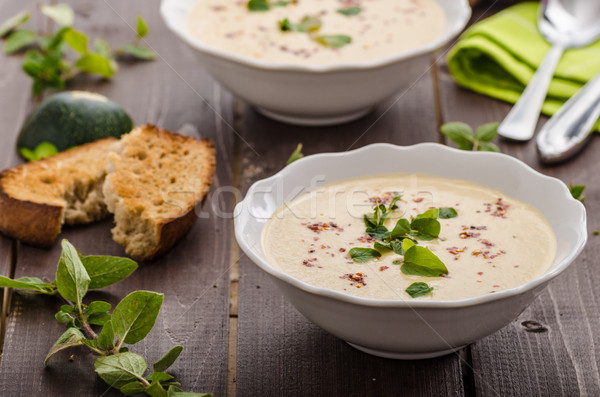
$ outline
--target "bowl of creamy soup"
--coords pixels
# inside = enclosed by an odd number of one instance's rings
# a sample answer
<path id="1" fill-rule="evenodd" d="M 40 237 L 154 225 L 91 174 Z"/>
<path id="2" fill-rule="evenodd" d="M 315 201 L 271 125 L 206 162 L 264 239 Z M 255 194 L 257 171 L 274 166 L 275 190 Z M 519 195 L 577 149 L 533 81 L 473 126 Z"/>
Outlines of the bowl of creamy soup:
<path id="1" fill-rule="evenodd" d="M 498 330 L 516 318 L 551 280 L 567 268 L 581 252 L 587 239 L 585 210 L 561 181 L 541 174 L 515 158 L 497 153 L 460 151 L 439 144 L 425 143 L 407 147 L 384 144 L 371 145 L 351 152 L 318 154 L 296 161 L 273 176 L 255 183 L 235 209 L 235 234 L 241 248 L 275 283 L 290 302 L 309 320 L 362 351 L 387 358 L 414 359 L 434 357 L 450 353 Z"/>
<path id="2" fill-rule="evenodd" d="M 183 40 L 198 51 L 204 66 L 221 84 L 268 116 L 286 122 L 305 125 L 324 125 L 346 122 L 366 114 L 378 103 L 407 88 L 429 72 L 434 52 L 446 44 L 464 28 L 470 16 L 468 0 L 245 0 L 225 2 L 221 0 L 162 0 L 161 13 L 167 25 Z"/>

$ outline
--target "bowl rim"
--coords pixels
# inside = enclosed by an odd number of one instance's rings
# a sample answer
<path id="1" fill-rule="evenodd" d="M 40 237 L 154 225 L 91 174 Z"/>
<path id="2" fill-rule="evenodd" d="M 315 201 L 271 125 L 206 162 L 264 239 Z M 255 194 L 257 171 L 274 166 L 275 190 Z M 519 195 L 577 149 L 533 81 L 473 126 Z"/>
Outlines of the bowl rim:
<path id="1" fill-rule="evenodd" d="M 364 70 L 381 68 L 410 58 L 414 58 L 427 53 L 431 53 L 445 45 L 465 28 L 470 18 L 472 13 L 468 0 L 450 0 L 460 7 L 460 17 L 451 21 L 449 28 L 442 34 L 429 43 L 417 48 L 400 52 L 390 56 L 369 61 L 336 63 L 328 65 L 309 65 L 289 63 L 276 63 L 260 60 L 226 51 L 203 43 L 189 33 L 184 24 L 178 24 L 171 18 L 171 14 L 178 0 L 161 0 L 160 13 L 167 27 L 192 47 L 203 53 L 253 68 L 275 71 L 295 71 L 315 73 L 322 73 L 351 70 Z M 438 3 L 445 0 L 434 0 Z"/>
<path id="2" fill-rule="evenodd" d="M 256 181 L 251 185 L 243 199 L 236 206 L 234 210 L 234 230 L 236 239 L 243 252 L 259 267 L 269 275 L 303 291 L 316 295 L 356 305 L 363 306 L 394 308 L 414 308 L 430 309 L 467 307 L 509 298 L 524 294 L 548 282 L 563 272 L 583 250 L 587 241 L 587 230 L 586 211 L 584 205 L 579 201 L 573 198 L 567 186 L 558 178 L 547 176 L 532 168 L 522 161 L 511 156 L 499 153 L 487 152 L 467 152 L 436 143 L 429 142 L 406 146 L 383 143 L 370 144 L 355 150 L 344 152 L 329 152 L 316 154 L 304 157 L 287 166 L 272 176 Z M 505 161 L 514 163 L 533 176 L 551 182 L 559 188 L 564 200 L 569 201 L 579 209 L 580 216 L 579 220 L 573 220 L 573 224 L 577 224 L 578 237 L 573 250 L 564 257 L 560 263 L 534 279 L 515 287 L 490 294 L 455 300 L 389 300 L 360 297 L 312 285 L 293 277 L 271 265 L 267 260 L 256 254 L 242 233 L 243 219 L 250 219 L 250 216 L 241 216 L 243 212 L 250 214 L 248 206 L 254 193 L 261 185 L 271 183 L 277 179 L 284 178 L 291 170 L 298 168 L 311 161 L 326 158 L 337 158 L 369 151 L 384 147 L 393 148 L 397 150 L 416 150 L 421 149 L 442 150 L 468 156 L 487 157 L 496 157 L 501 158 Z"/>

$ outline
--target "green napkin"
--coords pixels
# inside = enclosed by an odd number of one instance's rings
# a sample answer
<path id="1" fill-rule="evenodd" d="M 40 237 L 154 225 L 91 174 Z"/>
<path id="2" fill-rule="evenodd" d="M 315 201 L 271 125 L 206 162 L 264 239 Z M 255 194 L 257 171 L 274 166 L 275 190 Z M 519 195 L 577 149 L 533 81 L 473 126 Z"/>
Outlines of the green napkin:
<path id="1" fill-rule="evenodd" d="M 537 11 L 539 2 L 528 2 L 518 4 L 480 22 L 475 24 L 464 33 L 448 55 L 448 67 L 457 84 L 477 92 L 509 102 L 515 103 L 526 85 L 543 59 L 550 46 L 537 29 Z M 542 110 L 546 115 L 552 115 L 571 96 L 600 71 L 600 40 L 586 47 L 567 50 L 557 67 Z"/>

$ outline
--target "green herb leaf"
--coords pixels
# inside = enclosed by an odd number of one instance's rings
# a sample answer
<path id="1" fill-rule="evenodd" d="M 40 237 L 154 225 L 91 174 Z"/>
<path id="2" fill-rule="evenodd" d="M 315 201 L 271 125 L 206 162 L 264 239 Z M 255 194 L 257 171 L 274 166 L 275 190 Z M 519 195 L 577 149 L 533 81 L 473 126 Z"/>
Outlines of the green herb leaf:
<path id="1" fill-rule="evenodd" d="M 82 345 L 85 338 L 81 331 L 76 328 L 68 328 L 51 348 L 44 361 L 44 365 L 47 366 L 50 359 L 53 355 L 59 351 L 63 350 L 70 347 Z"/>
<path id="2" fill-rule="evenodd" d="M 389 237 L 393 239 L 397 238 L 406 234 L 411 231 L 411 227 L 407 219 L 402 218 L 397 221 L 397 222 L 394 228 L 391 232 Z"/>
<path id="3" fill-rule="evenodd" d="M 136 291 L 126 296 L 116 307 L 113 312 L 112 319 L 112 323 L 115 334 L 121 341 L 130 344 L 135 344 L 144 338 L 153 327 L 160 310 L 163 300 L 163 294 L 147 291 Z"/>
<path id="4" fill-rule="evenodd" d="M 350 36 L 339 34 L 341 35 L 322 35 L 315 38 L 316 41 L 323 45 L 335 48 L 339 48 L 349 44 L 353 41 Z"/>
<path id="5" fill-rule="evenodd" d="M 87 53 L 88 37 L 83 33 L 77 30 L 71 28 L 64 33 L 64 38 L 65 42 L 70 45 L 73 50 L 83 54 Z"/>
<path id="6" fill-rule="evenodd" d="M 173 376 L 163 372 L 154 372 L 149 377 L 152 382 L 163 382 L 168 380 L 173 379 Z"/>
<path id="7" fill-rule="evenodd" d="M 145 37 L 148 33 L 149 29 L 147 24 L 143 17 L 139 14 L 136 19 L 137 24 L 136 25 L 136 29 L 137 35 L 140 39 L 141 38 Z"/>
<path id="8" fill-rule="evenodd" d="M 126 384 L 121 387 L 120 386 L 120 390 L 123 394 L 127 395 L 131 395 L 140 394 L 144 392 L 145 388 L 143 384 L 138 381 L 134 381 Z"/>
<path id="9" fill-rule="evenodd" d="M 412 298 L 416 298 L 422 296 L 430 294 L 432 292 L 434 288 L 423 282 L 416 282 L 412 284 L 405 290 Z"/>
<path id="10" fill-rule="evenodd" d="M 268 11 L 270 8 L 269 2 L 266 0 L 249 0 L 247 4 L 247 7 L 249 11 L 256 12 L 261 12 Z"/>
<path id="11" fill-rule="evenodd" d="M 110 60 L 99 54 L 90 52 L 83 55 L 76 61 L 75 66 L 81 71 L 90 74 L 96 74 L 108 78 L 112 77 L 116 71 L 116 65 Z"/>
<path id="12" fill-rule="evenodd" d="M 394 196 L 388 207 L 388 211 L 391 211 L 397 209 L 398 207 L 396 204 L 398 200 L 400 200 L 402 197 L 401 193 L 400 195 L 398 195 Z"/>
<path id="13" fill-rule="evenodd" d="M 395 253 L 403 256 L 405 252 L 403 248 L 402 240 L 394 240 L 390 242 L 390 245 L 393 250 Z"/>
<path id="14" fill-rule="evenodd" d="M 402 241 L 402 248 L 405 252 L 416 245 L 415 242 L 408 238 L 407 238 Z"/>
<path id="15" fill-rule="evenodd" d="M 146 370 L 147 365 L 143 357 L 133 353 L 126 352 L 114 355 L 96 357 L 94 364 L 95 370 L 102 379 L 109 385 L 116 388 L 120 388 L 127 384 L 140 379 Z"/>
<path id="16" fill-rule="evenodd" d="M 342 8 L 337 10 L 337 12 L 343 15 L 350 16 L 354 16 L 360 14 L 361 10 L 362 11 L 361 7 L 355 6 L 356 7 Z"/>
<path id="17" fill-rule="evenodd" d="M 112 52 L 109 44 L 105 40 L 98 38 L 99 39 L 95 39 L 94 44 L 95 51 L 100 55 L 106 58 L 111 58 L 112 56 Z"/>
<path id="18" fill-rule="evenodd" d="M 3 37 L 11 31 L 20 25 L 28 21 L 31 15 L 29 11 L 21 11 L 21 12 L 4 21 L 0 26 L 0 37 Z"/>
<path id="19" fill-rule="evenodd" d="M 381 253 L 374 249 L 368 248 L 355 247 L 350 250 L 349 254 L 353 261 L 360 263 L 366 262 L 373 259 L 381 257 Z"/>
<path id="20" fill-rule="evenodd" d="M 188 392 L 184 392 L 180 389 L 173 386 L 170 386 L 168 390 L 168 396 L 166 397 L 211 397 L 213 393 L 200 393 Z"/>
<path id="21" fill-rule="evenodd" d="M 401 268 L 401 270 L 404 274 L 431 277 L 438 277 L 443 274 L 448 274 L 448 270 L 441 260 L 427 248 L 415 245 L 406 250 L 404 258 L 404 263 Z"/>
<path id="22" fill-rule="evenodd" d="M 376 239 L 383 240 L 389 232 L 387 228 L 384 226 L 379 225 L 381 226 L 374 227 L 370 227 L 366 229 L 366 233 L 371 237 Z"/>
<path id="23" fill-rule="evenodd" d="M 87 306 L 86 310 L 86 314 L 89 315 L 96 313 L 104 313 L 108 312 L 111 308 L 111 304 L 107 302 L 101 301 L 93 301 Z"/>
<path id="24" fill-rule="evenodd" d="M 87 317 L 87 321 L 89 324 L 96 325 L 103 325 L 107 323 L 107 322 L 111 320 L 111 315 L 107 313 L 93 313 Z"/>
<path id="25" fill-rule="evenodd" d="M 30 291 L 34 293 L 53 294 L 53 288 L 51 283 L 46 283 L 38 278 L 30 277 L 24 277 L 16 279 L 11 279 L 0 275 L 0 287 L 18 289 Z"/>
<path id="26" fill-rule="evenodd" d="M 12 54 L 30 45 L 35 43 L 37 40 L 37 35 L 33 31 L 26 29 L 20 29 L 12 32 L 7 38 L 4 44 L 3 50 L 7 54 Z"/>
<path id="27" fill-rule="evenodd" d="M 456 210 L 453 208 L 447 207 L 443 207 L 445 208 L 439 208 L 439 218 L 442 219 L 448 219 L 456 217 L 458 215 Z"/>
<path id="28" fill-rule="evenodd" d="M 459 122 L 451 122 L 445 124 L 440 127 L 441 132 L 452 141 L 457 144 L 459 149 L 464 150 L 472 150 L 474 143 L 473 133 L 471 127 L 465 123 Z"/>
<path id="29" fill-rule="evenodd" d="M 184 347 L 177 345 L 172 348 L 160 359 L 153 365 L 153 370 L 156 372 L 164 372 L 174 363 L 181 353 Z"/>
<path id="30" fill-rule="evenodd" d="M 281 31 L 302 32 L 312 32 L 316 31 L 320 29 L 322 23 L 318 17 L 312 16 L 307 15 L 302 18 L 300 22 L 296 24 L 291 22 L 286 18 L 278 22 Z"/>
<path id="31" fill-rule="evenodd" d="M 414 232 L 409 233 L 415 237 L 420 239 L 428 241 L 438 237 L 441 229 L 441 226 L 438 220 L 433 218 L 417 218 L 412 221 L 410 225 Z"/>
<path id="32" fill-rule="evenodd" d="M 278 1 L 272 2 L 269 4 L 273 7 L 283 7 L 291 4 L 297 1 L 298 0 L 290 0 L 288 1 Z"/>
<path id="33" fill-rule="evenodd" d="M 152 397 L 168 397 L 168 392 L 164 389 L 160 383 L 156 382 L 152 382 L 150 386 L 145 389 L 145 393 L 151 396 Z"/>
<path id="34" fill-rule="evenodd" d="M 292 153 L 286 162 L 286 166 L 303 157 L 304 157 L 302 150 L 303 146 L 302 143 L 298 143 L 297 147 L 296 148 Z"/>
<path id="35" fill-rule="evenodd" d="M 477 150 L 480 151 L 497 152 L 501 152 L 498 146 L 493 143 L 489 142 L 479 142 L 478 147 L 477 145 Z"/>
<path id="36" fill-rule="evenodd" d="M 154 60 L 157 56 L 155 52 L 151 49 L 147 47 L 139 45 L 132 44 L 128 44 L 123 46 L 119 49 L 119 53 L 126 54 L 138 59 L 143 60 Z"/>
<path id="37" fill-rule="evenodd" d="M 137 263 L 129 258 L 106 256 L 98 256 L 94 255 L 88 256 L 80 256 L 81 261 L 87 272 L 90 277 L 89 289 L 98 289 L 106 287 L 124 279 L 127 277 L 137 269 Z"/>
<path id="38" fill-rule="evenodd" d="M 582 202 L 582 204 L 585 200 L 585 196 L 583 194 L 583 193 L 586 187 L 585 185 L 571 185 L 570 183 L 569 188 L 570 192 L 573 198 Z"/>
<path id="39" fill-rule="evenodd" d="M 33 152 L 35 159 L 40 159 L 44 158 L 49 157 L 58 153 L 59 152 L 56 146 L 53 144 L 49 142 L 41 142 L 41 143 L 37 145 Z"/>
<path id="40" fill-rule="evenodd" d="M 101 331 L 98 335 L 97 342 L 99 349 L 110 350 L 114 349 L 114 344 L 113 344 L 115 336 L 112 324 L 112 321 L 107 321 L 104 325 Z"/>
<path id="41" fill-rule="evenodd" d="M 72 321 L 73 319 L 73 317 L 68 313 L 62 312 L 64 311 L 60 311 L 55 314 L 55 318 L 58 322 L 63 323 L 67 323 Z"/>
<path id="42" fill-rule="evenodd" d="M 77 309 L 74 307 L 70 305 L 61 305 L 60 310 L 61 311 L 65 313 L 71 314 L 75 314 L 77 313 Z"/>
<path id="43" fill-rule="evenodd" d="M 375 242 L 374 244 L 374 248 L 379 251 L 392 251 L 393 249 L 390 243 L 380 242 Z"/>
<path id="44" fill-rule="evenodd" d="M 416 216 L 415 219 L 437 219 L 439 216 L 440 210 L 437 208 L 432 208 Z"/>
<path id="45" fill-rule="evenodd" d="M 39 41 L 40 47 L 45 51 L 55 50 L 58 49 L 62 49 L 62 45 L 64 41 L 64 34 L 72 28 L 68 27 L 62 27 L 57 31 L 53 34 L 46 37 L 41 38 Z M 62 50 L 61 54 L 62 56 Z"/>
<path id="46" fill-rule="evenodd" d="M 477 129 L 475 133 L 475 138 L 480 141 L 486 142 L 490 142 L 496 137 L 499 124 L 498 122 L 492 122 L 486 124 L 480 125 Z"/>
<path id="47" fill-rule="evenodd" d="M 62 253 L 59 262 L 56 275 L 56 285 L 60 294 L 66 299 L 76 303 L 80 306 L 84 295 L 86 294 L 90 280 L 89 276 L 79 257 L 77 250 L 64 238 L 61 243 L 62 245 Z"/>
<path id="48" fill-rule="evenodd" d="M 45 15 L 53 20 L 57 23 L 62 26 L 72 26 L 74 21 L 74 13 L 72 8 L 68 4 L 62 3 L 55 5 L 45 5 L 41 6 L 41 12 Z"/>

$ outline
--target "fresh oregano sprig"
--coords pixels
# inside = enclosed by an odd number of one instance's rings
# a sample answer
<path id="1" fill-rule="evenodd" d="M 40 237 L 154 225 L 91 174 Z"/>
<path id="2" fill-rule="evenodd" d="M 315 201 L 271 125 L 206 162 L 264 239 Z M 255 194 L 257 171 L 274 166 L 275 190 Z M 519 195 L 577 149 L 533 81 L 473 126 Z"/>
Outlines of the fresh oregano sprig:
<path id="1" fill-rule="evenodd" d="M 573 198 L 583 203 L 586 199 L 583 193 L 586 187 L 585 185 L 574 185 L 570 184 L 569 187 L 570 192 Z"/>
<path id="2" fill-rule="evenodd" d="M 63 250 L 57 268 L 55 282 L 46 282 L 34 277 L 24 277 L 14 280 L 0 276 L 0 287 L 16 289 L 20 292 L 51 295 L 57 295 L 65 302 L 55 316 L 56 320 L 67 325 L 67 329 L 50 349 L 45 360 L 45 366 L 56 352 L 80 346 L 87 347 L 99 356 L 94 361 L 95 372 L 109 385 L 118 389 L 126 395 L 144 393 L 154 397 L 206 397 L 212 395 L 205 393 L 188 393 L 179 388 L 179 383 L 173 381 L 173 376 L 165 372 L 175 361 L 183 350 L 183 346 L 175 346 L 153 365 L 151 373 L 146 375 L 148 365 L 143 357 L 130 351 L 126 345 L 133 345 L 143 340 L 154 326 L 163 301 L 163 294 L 149 291 L 136 291 L 129 294 L 109 313 L 112 307 L 110 303 L 102 301 L 83 302 L 88 290 L 102 288 L 113 284 L 129 276 L 138 266 L 135 262 L 127 258 L 104 256 L 83 256 L 66 239 L 61 242 Z M 92 326 L 103 326 L 98 334 Z"/>
<path id="3" fill-rule="evenodd" d="M 440 126 L 440 131 L 453 142 L 457 144 L 458 149 L 470 151 L 483 151 L 500 152 L 500 148 L 491 141 L 496 137 L 499 124 L 500 123 L 494 122 L 481 125 L 474 132 L 470 126 L 465 123 L 459 122 L 450 122 Z"/>
<path id="4" fill-rule="evenodd" d="M 32 91 L 35 96 L 42 94 L 47 89 L 63 90 L 68 81 L 79 74 L 86 74 L 95 75 L 105 78 L 111 78 L 119 69 L 114 57 L 128 56 L 135 59 L 146 60 L 156 59 L 156 54 L 150 48 L 140 45 L 140 40 L 146 36 L 149 30 L 147 24 L 141 16 L 137 16 L 136 39 L 132 44 L 127 44 L 113 51 L 105 40 L 99 38 L 94 41 L 93 49 L 90 49 L 88 36 L 83 32 L 72 27 L 74 22 L 75 15 L 71 7 L 67 4 L 41 6 L 41 12 L 58 25 L 58 30 L 48 35 L 38 34 L 32 30 L 20 27 L 30 19 L 31 13 L 26 10 L 10 18 L 0 25 L 0 37 L 5 38 L 3 50 L 7 54 L 13 54 L 26 49 L 22 67 L 25 73 L 31 77 L 33 81 Z M 76 57 L 74 62 L 67 59 L 67 48 L 71 48 Z"/>
<path id="5" fill-rule="evenodd" d="M 401 270 L 404 274 L 431 277 L 437 277 L 448 274 L 448 270 L 442 261 L 426 247 L 418 246 L 418 240 L 430 241 L 438 237 L 441 229 L 439 219 L 455 218 L 458 214 L 454 208 L 433 208 L 426 211 L 409 220 L 405 218 L 399 218 L 391 231 L 385 226 L 385 222 L 392 212 L 398 208 L 396 203 L 403 196 L 395 195 L 387 207 L 382 204 L 376 204 L 372 213 L 364 214 L 363 219 L 366 227 L 365 233 L 375 239 L 374 248 L 356 247 L 350 249 L 349 254 L 353 261 L 363 263 L 381 257 L 383 253 L 391 251 L 403 257 L 403 260 L 393 260 L 394 264 L 401 265 Z M 413 298 L 431 293 L 434 287 L 430 287 L 425 283 L 413 284 L 405 291 Z"/>

